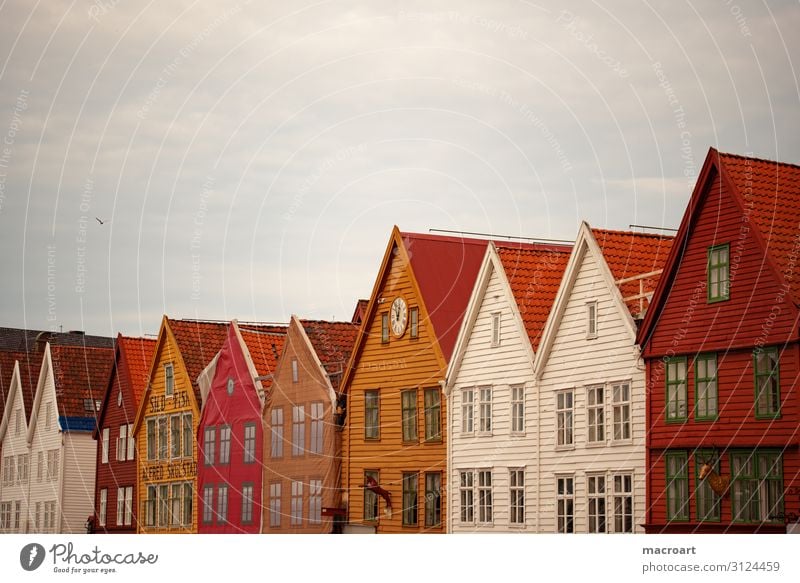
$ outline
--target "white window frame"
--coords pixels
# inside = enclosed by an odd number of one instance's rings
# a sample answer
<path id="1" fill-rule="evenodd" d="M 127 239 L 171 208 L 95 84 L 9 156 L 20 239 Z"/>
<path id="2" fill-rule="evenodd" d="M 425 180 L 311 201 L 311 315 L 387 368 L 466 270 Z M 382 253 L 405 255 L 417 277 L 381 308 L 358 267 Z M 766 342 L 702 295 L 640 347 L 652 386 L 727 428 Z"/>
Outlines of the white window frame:
<path id="1" fill-rule="evenodd" d="M 475 519 L 476 515 L 475 508 L 475 474 L 474 470 L 459 470 L 459 516 L 461 524 L 475 524 Z"/>
<path id="2" fill-rule="evenodd" d="M 492 312 L 491 315 L 491 347 L 499 347 L 502 341 L 501 330 L 501 312 Z"/>
<path id="3" fill-rule="evenodd" d="M 556 475 L 556 487 L 555 491 L 556 505 L 556 514 L 555 533 L 575 533 L 575 479 L 574 475 Z M 559 490 L 563 480 L 564 486 L 561 493 Z M 568 530 L 569 522 L 570 518 L 572 530 Z M 570 506 L 571 501 L 571 508 L 567 508 Z"/>
<path id="4" fill-rule="evenodd" d="M 588 385 L 585 391 L 586 413 L 586 441 L 589 446 L 606 445 L 606 416 L 606 384 Z M 595 439 L 592 439 L 592 434 L 594 428 Z M 600 401 L 598 404 L 597 395 L 600 394 Z M 594 413 L 594 422 L 592 422 L 592 413 Z M 598 416 L 600 420 L 598 423 Z"/>
<path id="5" fill-rule="evenodd" d="M 612 424 L 612 442 L 619 443 L 628 443 L 632 442 L 633 436 L 633 430 L 631 417 L 632 413 L 632 393 L 630 381 L 611 383 L 611 392 Z M 623 433 L 621 437 L 617 438 L 618 415 L 621 418 L 619 424 L 621 428 L 627 427 L 627 438 Z M 618 393 L 622 395 L 623 388 L 627 387 L 627 399 L 617 399 Z M 627 422 L 622 421 L 624 412 L 627 411 Z"/>
<path id="6" fill-rule="evenodd" d="M 586 302 L 586 323 L 587 321 L 586 336 L 587 339 L 596 339 L 598 336 L 598 304 L 596 300 Z"/>
<path id="7" fill-rule="evenodd" d="M 100 495 L 98 517 L 99 525 L 103 527 L 107 526 L 106 525 L 107 513 L 107 504 L 108 492 L 107 488 L 102 488 L 100 491 Z"/>
<path id="8" fill-rule="evenodd" d="M 322 479 L 311 479 L 309 482 L 309 513 L 308 511 L 309 524 L 319 525 L 322 521 L 321 515 L 322 505 Z"/>
<path id="9" fill-rule="evenodd" d="M 493 512 L 493 489 L 492 468 L 480 468 L 476 470 L 477 505 L 477 524 L 493 524 L 494 513 Z"/>
<path id="10" fill-rule="evenodd" d="M 110 435 L 110 427 L 105 427 L 102 431 L 101 456 L 101 464 L 107 464 L 109 461 Z"/>
<path id="11" fill-rule="evenodd" d="M 124 525 L 128 526 L 132 525 L 132 519 L 133 497 L 133 486 L 126 486 L 125 489 L 125 498 L 124 521 Z"/>
<path id="12" fill-rule="evenodd" d="M 118 487 L 117 490 L 116 513 L 116 526 L 122 526 L 124 523 L 125 501 L 125 487 Z"/>
<path id="13" fill-rule="evenodd" d="M 587 532 L 592 533 L 609 533 L 608 508 L 608 481 L 605 473 L 586 474 L 586 492 L 587 504 L 586 508 L 587 520 Z M 595 507 L 602 505 L 602 511 L 596 510 L 592 513 L 592 502 L 595 501 Z M 600 487 L 600 479 L 602 482 L 602 489 Z M 602 516 L 602 525 L 599 523 Z"/>
<path id="14" fill-rule="evenodd" d="M 478 389 L 478 433 L 482 435 L 491 435 L 493 427 L 492 411 L 493 390 L 493 386 L 479 386 Z"/>
<path id="15" fill-rule="evenodd" d="M 467 387 L 462 389 L 461 394 L 461 430 L 462 434 L 474 434 L 475 426 L 475 387 Z"/>
<path id="16" fill-rule="evenodd" d="M 634 476 L 633 472 L 615 472 L 610 476 L 610 480 L 612 487 L 612 505 L 613 528 L 615 533 L 631 533 L 635 532 L 635 509 L 634 486 Z M 630 499 L 630 513 L 625 512 L 618 513 L 618 501 L 624 504 L 625 499 Z M 630 520 L 630 530 L 626 531 L 624 528 L 624 520 L 627 515 Z M 623 522 L 623 527 L 619 529 L 617 523 L 619 516 Z M 626 477 L 629 481 L 629 489 L 624 490 Z M 621 490 L 617 486 L 617 478 L 620 478 L 621 484 Z"/>
<path id="17" fill-rule="evenodd" d="M 128 424 L 127 429 L 128 440 L 127 449 L 127 460 L 130 461 L 135 459 L 135 445 L 136 445 L 133 432 L 133 424 Z"/>
<path id="18" fill-rule="evenodd" d="M 303 520 L 303 482 L 295 480 L 291 482 L 291 503 L 290 526 L 302 526 Z"/>
<path id="19" fill-rule="evenodd" d="M 126 461 L 127 455 L 127 437 L 128 425 L 124 424 L 119 426 L 119 433 L 118 437 L 116 441 L 116 461 Z"/>
<path id="20" fill-rule="evenodd" d="M 515 527 L 524 527 L 526 523 L 526 505 L 525 482 L 525 467 L 520 468 L 509 468 L 509 524 Z"/>
<path id="21" fill-rule="evenodd" d="M 324 405 L 321 400 L 316 402 L 312 402 L 310 407 L 311 411 L 310 443 L 309 448 L 309 453 L 319 454 L 323 454 L 324 422 L 323 424 L 324 414 Z"/>
<path id="22" fill-rule="evenodd" d="M 574 423 L 574 407 L 575 403 L 574 398 L 575 393 L 574 389 L 559 390 L 555 394 L 556 430 L 556 439 L 555 441 L 556 449 L 573 449 L 575 446 Z M 569 397 L 569 406 L 567 406 L 567 397 Z M 559 402 L 561 397 L 563 397 L 563 402 Z"/>
<path id="23" fill-rule="evenodd" d="M 511 433 L 519 435 L 524 435 L 525 431 L 525 411 L 526 391 L 524 385 L 513 385 L 510 387 L 511 393 L 510 415 L 511 419 Z"/>

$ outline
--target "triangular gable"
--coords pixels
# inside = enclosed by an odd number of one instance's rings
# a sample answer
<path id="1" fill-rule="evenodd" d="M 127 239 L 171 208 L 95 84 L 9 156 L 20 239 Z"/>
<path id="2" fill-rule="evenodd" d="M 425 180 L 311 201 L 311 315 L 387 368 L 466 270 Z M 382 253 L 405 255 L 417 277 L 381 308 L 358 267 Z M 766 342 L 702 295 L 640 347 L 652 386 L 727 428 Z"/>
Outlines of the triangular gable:
<path id="1" fill-rule="evenodd" d="M 343 322 L 312 320 L 299 320 L 309 344 L 326 372 L 335 391 L 338 387 L 353 349 L 359 329 L 357 324 L 350 322 Z"/>
<path id="2" fill-rule="evenodd" d="M 326 372 L 325 367 L 319 357 L 319 355 L 306 332 L 304 325 L 295 315 L 292 315 L 289 326 L 294 328 L 304 344 L 305 350 L 307 350 L 317 367 L 321 375 L 325 380 L 327 390 L 331 405 L 335 410 L 337 402 L 337 396 L 332 383 Z M 278 366 L 287 366 L 282 358 Z"/>
<path id="3" fill-rule="evenodd" d="M 16 407 L 17 399 L 22 399 L 22 394 L 19 369 L 19 363 L 15 358 L 9 363 L 9 358 L 1 358 L 12 356 L 8 354 L 0 354 L 0 361 L 3 365 L 0 371 L 3 375 L 2 381 L 4 394 L 3 396 L 4 402 L 4 409 L 0 423 L 0 445 L 3 441 Z M 10 375 L 7 374 L 7 369 L 10 363 L 11 371 Z M 27 428 L 27 417 L 25 421 Z"/>
<path id="4" fill-rule="evenodd" d="M 35 433 L 44 392 L 47 382 L 47 378 L 52 376 L 52 369 L 51 348 L 49 342 L 44 345 L 42 360 L 38 377 L 32 409 L 28 426 L 27 441 L 29 445 L 32 443 Z M 54 407 L 57 411 L 57 397 L 54 390 Z M 55 381 L 50 384 L 55 388 Z"/>
<path id="5" fill-rule="evenodd" d="M 777 211 L 770 213 L 770 193 L 774 193 L 775 177 L 783 174 L 786 179 L 786 168 L 795 169 L 795 166 L 726 154 L 721 154 L 714 148 L 710 148 L 686 208 L 673 245 L 667 258 L 664 270 L 654 292 L 649 308 L 637 334 L 637 343 L 643 350 L 655 331 L 656 323 L 668 300 L 672 285 L 682 261 L 691 234 L 702 210 L 713 180 L 719 175 L 738 210 L 744 215 L 746 208 L 750 214 L 757 205 L 760 211 L 752 214 L 762 218 L 749 222 L 749 231 L 765 255 L 767 264 L 777 280 L 785 285 L 787 280 L 782 273 L 774 256 L 787 245 L 786 228 L 779 229 L 780 236 L 773 237 L 770 228 L 777 216 Z M 767 183 L 753 190 L 759 192 L 759 197 L 753 196 L 747 183 L 754 180 L 757 165 L 762 168 L 758 179 Z M 789 188 L 791 199 L 785 203 L 796 212 L 800 201 L 796 188 Z M 770 178 L 770 172 L 762 167 L 760 163 L 765 163 L 767 169 L 774 164 L 776 174 Z M 733 159 L 742 161 L 742 168 L 737 164 L 729 171 L 726 166 L 730 166 Z M 798 305 L 798 296 L 792 291 L 793 304 Z M 767 240 L 773 245 L 768 247 L 763 231 L 766 227 Z M 793 170 L 788 173 L 792 178 L 796 175 Z M 790 286 L 789 290 L 794 290 L 796 286 Z"/>

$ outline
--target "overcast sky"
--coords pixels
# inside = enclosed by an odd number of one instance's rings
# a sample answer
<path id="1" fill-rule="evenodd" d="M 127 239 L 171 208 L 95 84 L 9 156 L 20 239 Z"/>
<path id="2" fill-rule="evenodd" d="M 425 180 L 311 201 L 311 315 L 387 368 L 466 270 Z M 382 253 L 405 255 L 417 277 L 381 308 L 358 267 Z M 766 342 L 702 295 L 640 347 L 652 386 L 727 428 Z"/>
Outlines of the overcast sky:
<path id="1" fill-rule="evenodd" d="M 176 317 L 284 321 L 293 313 L 312 318 L 350 318 L 356 298 L 369 296 L 392 226 L 421 233 L 433 228 L 572 240 L 582 219 L 600 227 L 624 229 L 631 223 L 676 228 L 708 148 L 800 163 L 800 8 L 797 2 L 651 2 L 406 1 L 178 2 L 0 0 L 0 242 L 2 246 L 0 325 L 50 329 L 80 329 L 104 335 L 156 333 L 163 313 Z"/>

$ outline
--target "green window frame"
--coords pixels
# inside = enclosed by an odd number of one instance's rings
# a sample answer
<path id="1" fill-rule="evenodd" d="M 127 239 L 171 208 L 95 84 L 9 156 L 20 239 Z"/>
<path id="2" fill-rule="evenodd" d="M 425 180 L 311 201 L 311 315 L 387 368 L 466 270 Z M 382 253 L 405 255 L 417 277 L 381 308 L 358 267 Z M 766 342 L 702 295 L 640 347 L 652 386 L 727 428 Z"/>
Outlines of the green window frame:
<path id="1" fill-rule="evenodd" d="M 440 389 L 435 388 L 425 388 L 424 393 L 425 438 L 428 441 L 439 441 L 442 439 L 441 424 L 441 398 Z"/>
<path id="2" fill-rule="evenodd" d="M 389 343 L 389 316 L 388 312 L 386 312 L 381 314 L 381 342 L 385 344 L 385 343 Z"/>
<path id="3" fill-rule="evenodd" d="M 730 262 L 729 243 L 709 247 L 707 258 L 707 299 L 709 303 L 728 300 L 730 297 Z"/>
<path id="4" fill-rule="evenodd" d="M 695 388 L 695 410 L 694 412 L 695 420 L 703 420 L 712 421 L 718 419 L 718 387 L 717 376 L 718 372 L 717 361 L 717 356 L 715 353 L 697 354 L 694 364 Z"/>
<path id="5" fill-rule="evenodd" d="M 365 423 L 364 423 L 365 439 L 380 439 L 380 399 L 378 390 L 365 390 L 364 395 Z"/>
<path id="6" fill-rule="evenodd" d="M 402 438 L 404 442 L 418 441 L 417 418 L 417 390 L 415 389 L 401 391 Z"/>
<path id="7" fill-rule="evenodd" d="M 707 479 L 700 479 L 700 473 L 705 461 L 714 458 L 716 452 L 712 450 L 705 450 L 699 449 L 694 452 L 695 470 L 695 492 L 696 514 L 698 522 L 720 522 L 721 518 L 721 497 L 715 493 Z M 720 470 L 720 463 L 718 458 L 712 464 L 713 470 L 719 474 Z"/>
<path id="8" fill-rule="evenodd" d="M 675 357 L 667 360 L 665 364 L 666 382 L 665 398 L 666 408 L 666 420 L 668 423 L 673 422 L 686 422 L 688 413 L 687 398 L 687 357 Z"/>
<path id="9" fill-rule="evenodd" d="M 442 509 L 441 500 L 441 472 L 430 472 L 425 474 L 425 484 L 426 488 L 425 497 L 425 527 L 431 527 L 441 526 Z"/>
<path id="10" fill-rule="evenodd" d="M 675 522 L 685 522 L 689 520 L 688 456 L 686 451 L 670 451 L 665 454 L 665 476 L 666 480 L 667 520 Z"/>
<path id="11" fill-rule="evenodd" d="M 731 471 L 731 495 L 732 521 L 738 523 L 784 523 L 782 456 L 779 450 L 756 449 L 750 450 L 733 451 L 730 455 Z"/>
<path id="12" fill-rule="evenodd" d="M 418 522 L 418 473 L 402 473 L 402 526 L 417 526 Z"/>
<path id="13" fill-rule="evenodd" d="M 780 417 L 780 399 L 779 364 L 779 352 L 777 347 L 757 348 L 753 354 L 755 401 L 755 417 L 763 419 L 772 419 Z"/>
<path id="14" fill-rule="evenodd" d="M 409 310 L 409 316 L 410 338 L 415 339 L 419 337 L 419 307 L 410 307 Z"/>

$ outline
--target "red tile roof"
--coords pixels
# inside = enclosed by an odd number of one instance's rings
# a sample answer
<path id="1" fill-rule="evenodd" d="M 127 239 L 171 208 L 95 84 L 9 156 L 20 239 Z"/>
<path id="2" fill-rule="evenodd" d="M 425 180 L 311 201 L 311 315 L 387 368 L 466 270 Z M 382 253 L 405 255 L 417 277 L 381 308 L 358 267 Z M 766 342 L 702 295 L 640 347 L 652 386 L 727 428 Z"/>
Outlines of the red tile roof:
<path id="1" fill-rule="evenodd" d="M 569 259 L 571 247 L 559 245 L 516 245 L 510 246 L 497 244 L 496 248 L 508 280 L 534 351 L 538 349 L 543 330 L 559 288 L 563 274 Z"/>
<path id="2" fill-rule="evenodd" d="M 229 322 L 212 322 L 196 320 L 180 320 L 167 318 L 168 325 L 174 336 L 187 371 L 198 404 L 202 402 L 199 387 L 197 383 L 197 378 L 222 347 L 226 339 Z"/>
<path id="3" fill-rule="evenodd" d="M 124 336 L 120 335 L 117 340 L 121 350 L 124 351 L 130 375 L 130 380 L 134 398 L 134 406 L 138 408 L 138 405 L 146 389 L 149 378 L 150 370 L 157 341 L 154 339 Z"/>
<path id="4" fill-rule="evenodd" d="M 58 401 L 58 412 L 60 416 L 80 418 L 96 418 L 96 411 L 87 409 L 90 400 L 95 401 L 104 398 L 115 356 L 115 350 L 108 348 L 91 348 L 79 346 L 50 346 L 56 394 Z"/>
<path id="5" fill-rule="evenodd" d="M 360 326 L 356 323 L 307 320 L 300 321 L 320 361 L 330 376 L 332 384 L 335 390 L 342 377 L 340 373 L 344 371 L 354 346 Z"/>
<path id="6" fill-rule="evenodd" d="M 722 168 L 739 192 L 746 214 L 752 209 L 752 217 L 766 245 L 770 257 L 790 287 L 796 303 L 800 298 L 800 264 L 797 259 L 800 246 L 800 166 L 724 153 L 718 153 Z"/>
<path id="7" fill-rule="evenodd" d="M 629 232 L 593 228 L 592 232 L 614 277 L 615 281 L 626 279 L 662 270 L 675 238 L 665 235 Z M 659 274 L 618 285 L 624 299 L 642 293 L 652 294 L 658 282 Z M 627 301 L 626 304 L 633 315 L 640 318 L 649 304 L 649 299 L 645 298 L 641 302 L 637 299 Z"/>
<path id="8" fill-rule="evenodd" d="M 445 361 L 449 362 L 475 281 L 489 241 L 478 239 L 410 233 L 401 233 L 419 289 L 439 343 Z"/>
<path id="9" fill-rule="evenodd" d="M 249 352 L 259 376 L 266 376 L 274 373 L 278 361 L 282 352 L 286 337 L 286 333 L 264 332 L 257 330 L 240 327 L 240 332 L 243 340 Z M 268 390 L 272 383 L 272 379 L 268 378 L 261 381 L 265 391 Z"/>

